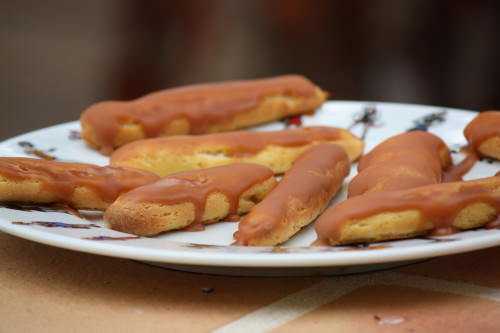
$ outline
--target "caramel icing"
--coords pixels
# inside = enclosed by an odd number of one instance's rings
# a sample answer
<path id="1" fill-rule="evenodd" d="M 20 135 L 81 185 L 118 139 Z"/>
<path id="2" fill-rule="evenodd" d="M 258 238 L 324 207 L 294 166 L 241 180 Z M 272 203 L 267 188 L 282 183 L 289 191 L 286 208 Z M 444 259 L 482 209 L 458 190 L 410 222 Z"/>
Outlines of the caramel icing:
<path id="1" fill-rule="evenodd" d="M 255 185 L 273 177 L 273 173 L 269 168 L 255 164 L 243 163 L 238 163 L 229 165 L 198 170 L 183 172 L 169 176 L 153 183 L 135 189 L 121 196 L 120 200 L 137 203 L 155 203 L 165 205 L 174 205 L 188 202 L 193 204 L 195 208 L 195 217 L 194 224 L 201 222 L 203 215 L 206 201 L 209 195 L 213 193 L 221 193 L 225 195 L 229 203 L 229 210 L 228 215 L 237 214 L 240 196 L 246 191 Z"/>
<path id="2" fill-rule="evenodd" d="M 422 225 L 427 221 L 431 221 L 434 227 L 433 232 L 438 234 L 447 233 L 454 230 L 453 223 L 457 215 L 463 208 L 475 203 L 487 203 L 496 209 L 498 215 L 500 211 L 500 176 L 480 180 L 438 184 L 430 185 L 418 188 L 395 191 L 389 191 L 373 193 L 369 193 L 351 198 L 325 211 L 315 224 L 316 231 L 320 240 L 329 240 L 334 241 L 340 239 L 342 230 L 346 223 L 354 220 L 358 220 L 386 212 L 399 212 L 409 210 L 417 210 L 421 213 Z"/>
<path id="3" fill-rule="evenodd" d="M 361 158 L 358 168 L 358 174 L 349 185 L 349 197 L 369 192 L 405 189 L 426 185 L 440 183 L 443 178 L 443 171 L 451 165 L 451 157 L 448 149 L 443 141 L 431 133 L 420 131 L 413 131 L 391 137 L 377 146 L 369 153 Z"/>
<path id="4" fill-rule="evenodd" d="M 470 144 L 475 150 L 486 140 L 496 136 L 500 136 L 500 111 L 489 111 L 485 112 L 482 112 L 477 116 L 468 124 L 464 130 L 464 134 Z"/>
<path id="5" fill-rule="evenodd" d="M 204 146 L 213 150 L 219 147 L 229 156 L 242 156 L 256 153 L 271 145 L 291 147 L 308 145 L 315 142 L 334 141 L 351 138 L 353 140 L 360 140 L 349 132 L 340 128 L 318 126 L 277 131 L 239 131 L 193 136 L 178 136 L 166 137 L 142 140 L 137 141 L 120 148 L 114 152 L 111 158 L 112 163 L 133 155 L 138 151 L 142 152 L 143 150 L 152 154 L 164 148 L 168 148 L 171 153 L 193 152 L 202 150 Z"/>
<path id="6" fill-rule="evenodd" d="M 186 119 L 189 124 L 189 134 L 196 134 L 206 133 L 207 129 L 213 125 L 230 121 L 237 114 L 257 107 L 261 100 L 268 96 L 286 96 L 311 97 L 315 94 L 317 87 L 304 77 L 297 75 L 287 75 L 267 79 L 240 81 L 230 81 L 218 83 L 192 85 L 165 90 L 149 94 L 138 99 L 126 102 L 120 101 L 108 101 L 95 104 L 83 112 L 81 120 L 91 125 L 96 136 L 97 143 L 101 145 L 105 152 L 112 151 L 115 139 L 122 124 L 131 123 L 140 124 L 146 137 L 155 137 L 160 135 L 171 121 L 178 119 Z M 304 110 L 304 112 L 311 112 L 314 110 Z"/>
<path id="7" fill-rule="evenodd" d="M 251 240 L 262 237 L 287 223 L 293 223 L 296 218 L 300 209 L 311 206 L 326 205 L 331 198 L 338 190 L 342 184 L 343 179 L 349 174 L 349 160 L 345 152 L 339 147 L 329 144 L 320 144 L 309 149 L 300 156 L 294 163 L 291 169 L 287 171 L 275 189 L 250 211 L 239 224 L 238 230 L 235 234 L 236 244 L 243 245 L 248 245 Z"/>
<path id="8" fill-rule="evenodd" d="M 477 161 L 479 161 L 479 158 L 476 152 L 470 147 L 465 147 L 460 151 L 466 156 L 459 164 L 455 165 L 449 167 L 444 174 L 443 181 L 446 182 L 460 181 L 467 172 L 470 171 Z"/>
<path id="9" fill-rule="evenodd" d="M 121 194 L 132 189 L 152 182 L 160 178 L 152 173 L 144 171 L 109 166 L 101 167 L 89 164 L 79 163 L 69 163 L 27 158 L 0 157 L 0 175 L 12 181 L 30 181 L 39 182 L 43 188 L 51 192 L 62 202 L 68 202 L 71 198 L 76 187 L 88 187 L 95 191 L 103 201 L 111 203 Z"/>
<path id="10" fill-rule="evenodd" d="M 500 227 L 500 214 L 496 219 L 488 223 L 484 226 L 487 229 L 499 229 Z"/>

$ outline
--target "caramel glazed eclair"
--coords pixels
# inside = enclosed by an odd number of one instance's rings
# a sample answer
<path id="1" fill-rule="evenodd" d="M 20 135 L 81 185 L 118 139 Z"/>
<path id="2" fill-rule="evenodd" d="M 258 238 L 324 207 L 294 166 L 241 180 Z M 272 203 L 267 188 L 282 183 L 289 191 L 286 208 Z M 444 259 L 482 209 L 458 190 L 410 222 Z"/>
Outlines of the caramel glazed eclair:
<path id="1" fill-rule="evenodd" d="M 114 152 L 111 157 L 111 165 L 136 168 L 153 172 L 161 176 L 165 176 L 177 172 L 210 167 L 238 162 L 244 162 L 260 164 L 270 168 L 277 174 L 283 173 L 290 168 L 294 160 L 310 146 L 321 143 L 333 143 L 343 148 L 351 161 L 355 160 L 362 154 L 364 142 L 346 130 L 332 127 L 307 127 L 287 130 L 263 132 L 259 131 L 242 131 L 195 136 L 180 136 L 142 140 L 128 144 Z"/>
<path id="2" fill-rule="evenodd" d="M 418 131 L 412 131 L 394 136 L 379 144 L 361 159 L 358 165 L 358 173 L 349 184 L 348 193 L 349 197 L 371 192 L 377 192 L 410 188 L 442 182 L 445 176 L 443 172 L 451 167 L 451 157 L 449 149 L 440 138 L 428 132 Z"/>
<path id="3" fill-rule="evenodd" d="M 156 181 L 159 177 L 149 172 L 118 167 L 102 167 L 81 163 L 69 163 L 27 158 L 0 157 L 0 202 L 45 203 L 64 203 L 79 209 L 88 209 L 103 210 L 109 206 L 119 195 L 137 187 Z"/>
<path id="4" fill-rule="evenodd" d="M 390 138 L 373 149 L 370 153 L 363 157 L 358 167 L 359 173 L 349 185 L 349 199 L 327 210 L 318 220 L 315 225 L 319 243 L 332 245 L 406 238 L 430 232 L 443 233 L 456 229 L 466 229 L 476 227 L 489 222 L 496 214 L 496 194 L 498 182 L 494 179 L 469 183 L 459 182 L 447 184 L 439 184 L 443 181 L 458 180 L 468 169 L 461 167 L 460 173 L 455 172 L 451 163 L 449 150 L 441 139 L 427 132 L 409 132 Z"/>
<path id="5" fill-rule="evenodd" d="M 165 90 L 153 93 L 132 101 L 110 101 L 94 104 L 83 112 L 81 118 L 82 136 L 88 144 L 106 154 L 110 153 L 116 148 L 136 140 L 151 137 L 186 134 L 199 134 L 228 131 L 256 125 L 294 115 L 312 113 L 326 100 L 327 94 L 303 76 L 295 75 L 286 75 L 272 78 L 241 81 L 230 81 L 218 83 L 194 85 Z"/>
<path id="6" fill-rule="evenodd" d="M 318 220 L 315 225 L 320 243 L 333 245 L 366 242 L 370 242 L 406 238 L 429 233 L 438 234 L 445 234 L 456 231 L 481 227 L 492 223 L 492 227 L 497 227 L 500 210 L 500 177 L 496 176 L 484 179 L 437 184 L 397 191 L 374 192 L 351 198 L 326 211 Z"/>
<path id="7" fill-rule="evenodd" d="M 235 234 L 236 244 L 241 245 L 266 246 L 283 243 L 294 235 L 302 228 L 311 223 L 325 208 L 341 186 L 344 178 L 349 174 L 350 162 L 344 150 L 337 146 L 330 144 L 320 144 L 308 149 L 295 161 L 291 169 L 286 172 L 283 178 L 273 190 L 242 219 Z"/>
<path id="8" fill-rule="evenodd" d="M 485 112 L 482 112 L 471 121 L 464 130 L 464 134 L 470 145 L 479 155 L 489 157 L 500 160 L 500 111 L 489 111 Z"/>
<path id="9" fill-rule="evenodd" d="M 236 163 L 229 165 L 185 172 L 169 176 L 158 181 L 135 189 L 120 196 L 105 212 L 105 219 L 112 229 L 141 236 L 150 236 L 171 230 L 179 229 L 198 224 L 205 224 L 215 222 L 233 214 L 242 214 L 248 211 L 257 203 L 277 184 L 272 171 L 266 167 L 255 164 Z"/>

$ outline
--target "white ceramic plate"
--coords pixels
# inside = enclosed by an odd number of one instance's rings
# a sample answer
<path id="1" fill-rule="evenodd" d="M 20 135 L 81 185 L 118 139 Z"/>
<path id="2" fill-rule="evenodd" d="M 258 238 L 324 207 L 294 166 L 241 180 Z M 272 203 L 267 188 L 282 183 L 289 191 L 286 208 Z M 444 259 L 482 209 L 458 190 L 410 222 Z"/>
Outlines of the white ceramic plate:
<path id="1" fill-rule="evenodd" d="M 341 269 L 341 272 L 371 269 L 360 265 L 373 264 L 383 264 L 422 259 L 496 246 L 500 244 L 500 230 L 474 230 L 443 237 L 421 238 L 381 243 L 362 247 L 309 247 L 315 236 L 312 225 L 303 230 L 291 240 L 279 247 L 246 247 L 230 246 L 237 223 L 223 222 L 209 226 L 203 231 L 195 232 L 179 231 L 152 238 L 139 238 L 108 229 L 101 219 L 80 218 L 64 212 L 39 210 L 36 206 L 31 211 L 28 207 L 4 206 L 0 208 L 0 230 L 30 240 L 63 248 L 103 255 L 141 260 L 194 271 L 217 272 L 216 267 L 223 268 L 222 273 L 236 274 L 260 268 L 257 274 L 266 274 L 274 269 L 286 274 L 299 270 L 302 275 Z M 369 102 L 327 102 L 314 116 L 302 117 L 303 125 L 328 125 L 348 128 L 369 108 L 375 107 L 375 117 L 367 118 L 374 120 L 373 126 L 369 126 L 365 138 L 367 151 L 386 138 L 416 126 L 439 135 L 454 150 L 453 157 L 456 162 L 464 157 L 455 150 L 466 143 L 461 131 L 474 116 L 474 112 L 417 105 Z M 70 122 L 28 133 L 0 143 L 0 156 L 32 156 L 29 151 L 35 148 L 47 153 L 62 161 L 76 161 L 105 165 L 109 159 L 85 146 L 84 142 L 76 137 L 80 128 L 78 122 Z M 464 178 L 469 179 L 491 176 L 500 170 L 500 163 L 483 159 Z M 284 121 L 258 127 L 258 130 L 276 130 L 286 127 Z M 351 128 L 354 133 L 361 135 L 365 124 L 361 123 Z M 345 199 L 345 193 L 340 193 L 331 204 Z M 356 174 L 354 168 L 346 182 Z"/>

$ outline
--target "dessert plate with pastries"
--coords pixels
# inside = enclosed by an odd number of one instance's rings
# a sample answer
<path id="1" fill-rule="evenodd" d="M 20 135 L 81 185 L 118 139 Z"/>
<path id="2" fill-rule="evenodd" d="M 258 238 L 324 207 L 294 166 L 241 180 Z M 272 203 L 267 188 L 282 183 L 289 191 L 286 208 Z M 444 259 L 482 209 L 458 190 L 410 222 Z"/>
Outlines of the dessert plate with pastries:
<path id="1" fill-rule="evenodd" d="M 103 101 L 90 106 L 82 112 L 79 120 L 23 134 L 0 143 L 0 230 L 29 240 L 67 249 L 136 260 L 160 266 L 196 272 L 235 275 L 295 275 L 342 274 L 388 268 L 437 257 L 500 245 L 500 111 L 475 112 L 441 107 L 408 104 L 328 100 L 328 93 L 301 75 L 284 75 L 270 78 L 190 85 L 154 92 L 132 101 Z"/>

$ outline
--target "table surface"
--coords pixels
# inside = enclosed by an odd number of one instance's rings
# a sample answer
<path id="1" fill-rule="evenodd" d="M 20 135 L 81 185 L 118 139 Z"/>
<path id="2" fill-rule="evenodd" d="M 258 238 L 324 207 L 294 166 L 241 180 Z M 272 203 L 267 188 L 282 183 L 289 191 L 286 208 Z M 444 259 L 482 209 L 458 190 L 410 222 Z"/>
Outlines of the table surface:
<path id="1" fill-rule="evenodd" d="M 500 327 L 500 247 L 464 254 L 445 257 L 389 271 L 340 277 L 272 278 L 228 277 L 177 272 L 127 260 L 111 258 L 69 251 L 35 243 L 0 233 L 0 332 L 85 332 L 92 331 L 163 332 L 167 331 L 184 332 L 260 332 L 264 331 L 283 332 L 336 332 L 442 332 L 499 331 Z"/>

